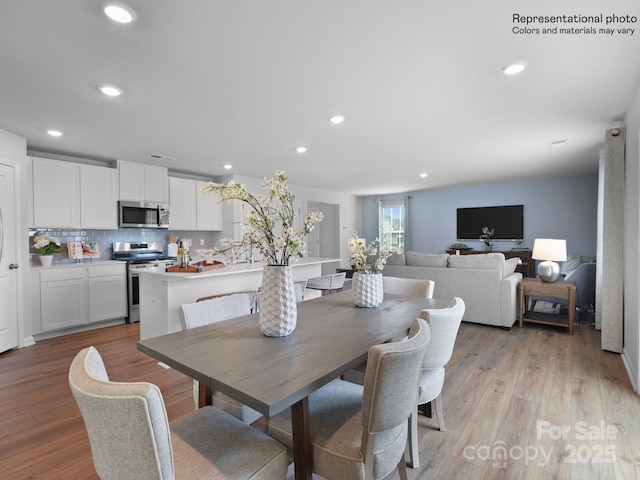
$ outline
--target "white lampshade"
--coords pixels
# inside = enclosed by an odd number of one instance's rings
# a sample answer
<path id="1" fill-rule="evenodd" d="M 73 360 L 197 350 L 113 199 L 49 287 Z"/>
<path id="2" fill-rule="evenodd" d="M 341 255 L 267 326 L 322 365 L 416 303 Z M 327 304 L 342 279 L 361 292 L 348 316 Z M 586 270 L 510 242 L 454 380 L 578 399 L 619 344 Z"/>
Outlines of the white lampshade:
<path id="1" fill-rule="evenodd" d="M 537 260 L 558 261 L 567 261 L 566 240 L 562 239 L 552 239 L 540 238 L 534 240 L 533 252 L 532 253 L 532 258 Z"/>

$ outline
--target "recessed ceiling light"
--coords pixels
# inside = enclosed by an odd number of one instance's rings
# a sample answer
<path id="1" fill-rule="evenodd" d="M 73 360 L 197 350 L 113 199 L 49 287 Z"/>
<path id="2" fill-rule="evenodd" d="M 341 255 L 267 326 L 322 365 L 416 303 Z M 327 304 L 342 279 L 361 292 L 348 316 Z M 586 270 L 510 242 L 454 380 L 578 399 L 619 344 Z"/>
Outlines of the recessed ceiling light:
<path id="1" fill-rule="evenodd" d="M 567 141 L 566 139 L 563 139 L 559 140 L 549 141 L 549 147 L 553 148 L 558 147 L 562 147 L 567 146 Z"/>
<path id="2" fill-rule="evenodd" d="M 507 65 L 502 68 L 503 73 L 506 75 L 515 75 L 523 71 L 527 66 L 527 62 L 523 61 L 519 61 Z"/>
<path id="3" fill-rule="evenodd" d="M 302 154 L 307 152 L 308 148 L 305 146 L 299 146 L 296 148 L 296 152 Z"/>
<path id="4" fill-rule="evenodd" d="M 103 2 L 102 7 L 103 11 L 109 18 L 115 22 L 123 24 L 127 24 L 133 22 L 137 17 L 135 11 L 128 6 L 120 2 L 113 1 Z"/>
<path id="5" fill-rule="evenodd" d="M 428 174 L 426 172 L 423 172 L 418 175 L 422 178 L 424 178 L 428 177 Z"/>
<path id="6" fill-rule="evenodd" d="M 224 169 L 229 170 L 233 168 L 234 167 L 230 164 L 225 164 L 223 167 Z"/>
<path id="7" fill-rule="evenodd" d="M 346 117 L 343 115 L 337 114 L 339 115 L 333 115 L 330 119 L 331 123 L 335 124 L 337 125 L 342 123 L 345 121 Z"/>
<path id="8" fill-rule="evenodd" d="M 53 137 L 59 137 L 63 135 L 62 131 L 51 129 L 49 130 L 47 130 L 47 134 Z"/>
<path id="9" fill-rule="evenodd" d="M 99 87 L 100 91 L 104 94 L 111 97 L 116 97 L 122 94 L 122 90 L 120 88 L 110 85 L 104 85 Z"/>

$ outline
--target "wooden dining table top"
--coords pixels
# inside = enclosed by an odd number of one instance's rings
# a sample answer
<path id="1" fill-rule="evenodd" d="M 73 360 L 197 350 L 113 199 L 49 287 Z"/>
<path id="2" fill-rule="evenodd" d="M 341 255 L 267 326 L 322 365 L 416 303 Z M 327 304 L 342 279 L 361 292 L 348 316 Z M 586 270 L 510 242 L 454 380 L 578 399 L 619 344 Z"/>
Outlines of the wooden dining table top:
<path id="1" fill-rule="evenodd" d="M 400 339 L 405 336 L 412 321 L 426 308 L 446 308 L 452 299 L 431 299 L 385 294 L 382 304 L 375 308 L 357 308 L 351 300 L 349 290 L 298 303 L 297 324 L 293 333 L 285 337 L 267 337 L 260 330 L 257 313 L 192 329 L 144 340 L 138 343 L 138 350 L 189 376 L 212 389 L 226 394 L 263 414 L 268 418 L 279 413 L 352 368 L 365 361 L 370 347 L 377 344 Z"/>

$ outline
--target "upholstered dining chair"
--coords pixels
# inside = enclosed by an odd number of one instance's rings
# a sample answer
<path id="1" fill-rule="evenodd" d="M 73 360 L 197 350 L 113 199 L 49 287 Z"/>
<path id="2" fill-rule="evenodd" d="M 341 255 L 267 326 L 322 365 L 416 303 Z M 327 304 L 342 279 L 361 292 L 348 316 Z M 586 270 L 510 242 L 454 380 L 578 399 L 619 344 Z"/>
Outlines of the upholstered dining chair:
<path id="1" fill-rule="evenodd" d="M 82 414 L 90 442 L 94 466 L 99 477 L 104 480 L 139 479 L 156 479 L 163 480 L 203 478 L 220 479 L 285 479 L 287 472 L 287 452 L 283 446 L 263 433 L 243 423 L 225 412 L 211 406 L 197 410 L 169 424 L 164 402 L 160 390 L 156 385 L 144 382 L 126 383 L 110 381 L 100 354 L 94 347 L 87 347 L 77 354 L 71 365 L 68 378 L 70 387 Z"/>
<path id="2" fill-rule="evenodd" d="M 435 286 L 435 282 L 427 279 L 415 279 L 387 276 L 383 276 L 383 289 L 384 293 L 422 297 L 429 298 L 433 298 Z"/>
<path id="3" fill-rule="evenodd" d="M 435 281 L 424 279 L 415 279 L 387 276 L 383 276 L 383 290 L 385 293 L 411 296 L 429 298 L 433 298 L 433 294 L 435 286 Z M 363 385 L 366 368 L 366 363 L 363 363 L 342 375 L 342 379 L 361 385 Z"/>
<path id="4" fill-rule="evenodd" d="M 431 402 L 438 420 L 440 431 L 445 431 L 442 400 L 441 394 L 445 378 L 445 366 L 450 360 L 461 321 L 465 311 L 464 300 L 455 296 L 448 308 L 442 309 L 424 309 L 420 317 L 427 320 L 431 330 L 432 337 L 430 347 L 424 357 L 420 375 L 418 401 L 411 415 L 409 429 L 409 463 L 414 468 L 419 468 L 418 429 L 418 406 L 426 404 Z"/>
<path id="5" fill-rule="evenodd" d="M 307 280 L 304 280 L 300 281 L 294 282 L 294 287 L 296 299 L 296 302 L 299 302 L 304 301 L 304 296 L 307 283 Z"/>
<path id="6" fill-rule="evenodd" d="M 424 320 L 414 319 L 408 341 L 387 343 L 371 347 L 368 354 L 366 377 L 363 386 L 337 379 L 329 383 L 310 395 L 308 401 L 314 473 L 329 480 L 365 479 L 370 480 L 382 479 L 397 469 L 401 479 L 407 480 L 405 453 L 407 444 L 408 420 L 416 404 L 419 371 L 430 341 L 430 328 Z M 290 411 L 285 411 L 269 420 L 269 434 L 291 449 L 293 445 Z"/>
<path id="7" fill-rule="evenodd" d="M 219 294 L 201 297 L 196 300 L 196 302 L 200 302 L 209 300 L 220 297 L 225 296 L 240 294 L 248 294 L 249 298 L 251 313 L 257 312 L 257 303 L 256 298 L 258 290 L 245 290 L 247 291 L 228 292 L 230 293 Z"/>
<path id="8" fill-rule="evenodd" d="M 208 300 L 182 305 L 182 311 L 183 329 L 189 329 L 218 322 L 237 317 L 250 314 L 251 297 L 246 293 L 216 296 Z M 214 391 L 212 401 L 213 405 L 231 414 L 249 425 L 261 416 L 259 412 L 218 391 Z M 194 379 L 194 401 L 197 409 L 199 402 L 199 384 Z"/>

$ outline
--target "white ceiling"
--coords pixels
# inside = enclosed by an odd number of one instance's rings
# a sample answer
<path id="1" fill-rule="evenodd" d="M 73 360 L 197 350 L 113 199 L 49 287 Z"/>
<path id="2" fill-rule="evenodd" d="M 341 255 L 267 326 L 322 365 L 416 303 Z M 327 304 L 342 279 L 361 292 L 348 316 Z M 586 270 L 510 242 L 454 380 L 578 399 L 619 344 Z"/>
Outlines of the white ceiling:
<path id="1" fill-rule="evenodd" d="M 101 14 L 98 0 L 2 0 L 0 16 L 0 127 L 27 138 L 29 150 L 103 160 L 119 159 L 163 165 L 174 171 L 223 176 L 223 163 L 232 163 L 236 174 L 262 177 L 282 168 L 292 183 L 354 194 L 387 193 L 468 184 L 594 173 L 605 130 L 624 115 L 640 77 L 640 22 L 612 26 L 636 28 L 634 35 L 542 35 L 512 33 L 512 15 L 640 15 L 638 0 L 523 1 L 515 0 L 436 2 L 425 0 L 225 0 L 125 0 L 137 13 L 137 21 L 127 26 L 116 25 Z M 502 74 L 501 67 L 516 60 L 528 61 L 528 70 L 512 78 Z M 125 91 L 120 98 L 107 98 L 96 90 L 100 83 L 113 83 Z M 347 120 L 338 127 L 328 122 L 333 113 L 345 114 Z M 44 132 L 52 127 L 65 132 L 61 138 L 51 138 Z M 549 141 L 567 139 L 565 148 L 549 148 Z M 293 150 L 301 143 L 310 148 L 303 156 Z M 152 160 L 149 154 L 161 154 L 177 160 Z M 417 176 L 423 171 L 430 175 L 426 180 Z"/>

